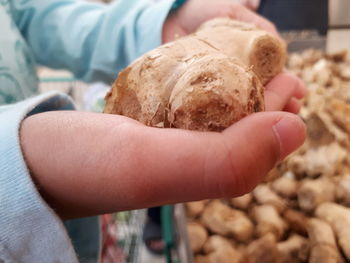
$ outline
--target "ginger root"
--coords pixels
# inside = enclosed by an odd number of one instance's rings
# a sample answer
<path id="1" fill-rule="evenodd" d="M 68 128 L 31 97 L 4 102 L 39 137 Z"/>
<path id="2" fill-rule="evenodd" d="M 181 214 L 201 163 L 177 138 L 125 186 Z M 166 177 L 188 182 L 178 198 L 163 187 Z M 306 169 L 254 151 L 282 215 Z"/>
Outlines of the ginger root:
<path id="1" fill-rule="evenodd" d="M 247 209 L 252 202 L 253 197 L 251 193 L 248 193 L 239 197 L 233 198 L 230 201 L 231 205 L 236 208 L 243 210 L 247 210 Z"/>
<path id="2" fill-rule="evenodd" d="M 342 128 L 348 133 L 350 133 L 350 107 L 347 103 L 342 100 L 335 98 L 331 98 L 328 103 L 327 106 L 327 110 L 329 113 L 334 119 L 336 124 L 337 124 Z"/>
<path id="3" fill-rule="evenodd" d="M 278 263 L 279 261 L 279 252 L 277 246 L 277 244 L 275 238 L 272 234 L 268 234 L 256 240 L 249 244 L 246 250 L 246 254 L 247 260 L 243 261 L 245 262 L 254 263 Z"/>
<path id="4" fill-rule="evenodd" d="M 314 218 L 309 220 L 307 225 L 309 238 L 310 240 L 311 252 L 309 262 L 312 263 L 342 263 L 343 260 L 337 248 L 336 242 L 332 228 L 326 222 L 316 218 Z"/>
<path id="5" fill-rule="evenodd" d="M 306 223 L 308 219 L 304 214 L 298 211 L 291 209 L 286 209 L 283 214 L 284 221 L 285 219 L 289 226 L 289 227 L 297 233 L 306 236 L 307 234 L 307 232 Z"/>
<path id="6" fill-rule="evenodd" d="M 257 224 L 256 231 L 258 236 L 260 237 L 265 235 L 269 233 L 271 233 L 275 236 L 276 240 L 280 240 L 283 236 L 288 227 L 286 223 L 280 216 L 277 211 L 275 207 L 271 205 L 263 205 L 261 206 L 254 207 L 253 212 L 252 211 L 254 220 L 258 223 Z"/>
<path id="7" fill-rule="evenodd" d="M 206 205 L 209 201 L 207 200 L 200 200 L 202 201 L 198 201 L 190 202 L 186 203 L 186 210 L 187 216 L 192 217 L 190 218 L 194 218 L 196 217 L 202 213 Z"/>
<path id="8" fill-rule="evenodd" d="M 236 57 L 246 65 L 251 65 L 253 69 L 264 85 L 280 72 L 285 63 L 285 58 L 283 54 L 285 53 L 285 47 L 278 38 L 271 37 L 271 34 L 264 31 L 251 24 L 241 22 L 224 18 L 218 18 L 205 23 L 195 35 L 199 37 L 201 40 L 218 49 L 228 56 L 231 57 Z"/>
<path id="9" fill-rule="evenodd" d="M 279 196 L 273 191 L 271 189 L 268 185 L 264 184 L 261 184 L 256 187 L 253 191 L 253 195 L 258 204 L 270 204 L 274 206 L 275 206 L 278 211 L 278 212 L 282 212 L 286 207 L 286 202 Z"/>
<path id="10" fill-rule="evenodd" d="M 250 239 L 253 233 L 253 225 L 249 218 L 242 212 L 238 210 L 233 209 L 217 200 L 214 200 L 206 207 L 203 213 L 201 218 L 203 223 L 208 229 L 214 233 L 225 236 L 233 236 L 236 240 L 241 241 L 246 241 Z"/>
<path id="11" fill-rule="evenodd" d="M 187 231 L 189 235 L 189 239 L 192 251 L 196 253 L 200 251 L 207 240 L 208 238 L 208 234 L 205 228 L 200 224 L 193 222 L 191 222 L 187 224 Z"/>
<path id="12" fill-rule="evenodd" d="M 309 255 L 309 244 L 307 239 L 298 235 L 294 234 L 287 240 L 282 242 L 278 242 L 277 246 L 279 253 L 280 260 L 279 263 L 295 263 L 304 262 L 308 259 Z"/>
<path id="13" fill-rule="evenodd" d="M 197 256 L 195 262 L 204 263 L 237 263 L 241 262 L 241 253 L 234 248 L 230 241 L 222 237 L 217 235 L 212 235 L 207 241 L 204 246 L 203 250 L 206 255 L 201 255 Z"/>
<path id="14" fill-rule="evenodd" d="M 221 248 L 222 247 L 228 246 L 230 247 L 233 245 L 231 241 L 221 236 L 217 235 L 213 235 L 208 239 L 204 245 L 203 249 L 206 254 L 210 253 Z"/>
<path id="15" fill-rule="evenodd" d="M 287 173 L 287 174 L 280 177 L 274 181 L 272 182 L 271 187 L 275 192 L 284 197 L 288 198 L 292 198 L 296 196 L 297 195 L 298 183 L 294 178 L 290 172 Z"/>
<path id="16" fill-rule="evenodd" d="M 314 180 L 304 180 L 298 192 L 298 200 L 300 208 L 305 211 L 310 212 L 314 210 L 319 204 L 330 201 L 334 201 L 335 197 L 335 188 L 334 184 L 330 179 L 326 178 L 322 178 Z"/>
<path id="17" fill-rule="evenodd" d="M 350 206 L 350 174 L 347 174 L 343 176 L 342 177 L 338 183 L 337 185 L 336 192 L 336 199 L 341 203 L 347 205 L 345 206 Z"/>
<path id="18" fill-rule="evenodd" d="M 248 24 L 232 21 L 228 19 L 211 20 L 195 33 L 164 45 L 145 54 L 120 73 L 106 99 L 105 113 L 125 115 L 152 127 L 170 127 L 206 131 L 221 131 L 242 118 L 252 113 L 264 110 L 263 85 L 276 75 L 282 71 L 286 55 L 285 46 L 278 38 L 273 35 Z"/>
<path id="19" fill-rule="evenodd" d="M 317 209 L 315 213 L 317 217 L 322 219 L 329 223 L 332 227 L 335 233 L 340 247 L 348 260 L 350 260 L 350 209 L 334 203 L 322 203 Z"/>
<path id="20" fill-rule="evenodd" d="M 198 255 L 195 259 L 195 263 L 240 263 L 241 261 L 241 256 L 240 252 L 236 250 L 232 247 L 225 246 L 221 248 L 212 252 L 207 255 Z"/>
<path id="21" fill-rule="evenodd" d="M 332 142 L 332 143 L 325 145 L 310 148 L 304 155 L 300 156 L 292 156 L 289 160 L 289 166 L 293 171 L 297 171 L 299 173 L 304 173 L 308 175 L 308 177 L 316 177 L 320 175 L 328 176 L 332 176 L 337 170 L 347 156 L 347 152 L 344 148 L 340 146 L 338 142 Z"/>

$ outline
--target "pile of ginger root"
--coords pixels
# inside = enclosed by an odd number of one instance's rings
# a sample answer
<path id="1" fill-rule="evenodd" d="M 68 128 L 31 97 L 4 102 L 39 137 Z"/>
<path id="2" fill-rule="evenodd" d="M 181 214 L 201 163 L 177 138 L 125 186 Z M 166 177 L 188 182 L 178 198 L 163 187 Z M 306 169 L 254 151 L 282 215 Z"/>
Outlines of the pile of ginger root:
<path id="1" fill-rule="evenodd" d="M 301 262 L 320 263 L 337 263 L 350 262 L 350 61 L 345 51 L 330 55 L 314 50 L 307 50 L 301 53 L 290 54 L 287 65 L 288 69 L 300 77 L 308 86 L 308 93 L 304 100 L 300 115 L 307 125 L 308 135 L 305 144 L 276 168 L 271 171 L 263 183 L 257 186 L 250 194 L 228 200 L 208 200 L 186 203 L 189 239 L 196 263 L 297 263 Z"/>

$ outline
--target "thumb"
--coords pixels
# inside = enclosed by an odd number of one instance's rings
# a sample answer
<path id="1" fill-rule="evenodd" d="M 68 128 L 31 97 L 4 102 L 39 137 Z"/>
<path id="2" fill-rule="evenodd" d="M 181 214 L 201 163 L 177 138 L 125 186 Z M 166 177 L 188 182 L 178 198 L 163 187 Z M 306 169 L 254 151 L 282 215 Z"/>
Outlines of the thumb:
<path id="1" fill-rule="evenodd" d="M 298 116 L 289 113 L 275 112 L 270 113 L 259 113 L 251 116 L 232 126 L 223 133 L 223 140 L 227 149 L 225 164 L 226 168 L 223 167 L 222 174 L 224 175 L 220 177 L 220 194 L 223 196 L 237 196 L 251 191 L 276 164 L 300 146 L 304 142 L 305 136 L 305 127 L 302 121 Z"/>
<path id="2" fill-rule="evenodd" d="M 237 196 L 252 190 L 273 167 L 277 163 L 302 144 L 305 138 L 305 126 L 299 117 L 290 113 L 278 112 L 265 112 L 255 114 L 245 118 L 221 133 L 198 132 L 172 129 L 152 129 L 140 126 L 142 130 L 138 139 L 133 138 L 131 142 L 142 141 L 142 148 L 138 148 L 138 154 L 137 165 L 142 168 L 137 175 L 138 179 L 134 179 L 141 188 L 134 186 L 128 190 L 145 203 L 135 205 L 141 207 L 211 198 L 230 197 Z"/>

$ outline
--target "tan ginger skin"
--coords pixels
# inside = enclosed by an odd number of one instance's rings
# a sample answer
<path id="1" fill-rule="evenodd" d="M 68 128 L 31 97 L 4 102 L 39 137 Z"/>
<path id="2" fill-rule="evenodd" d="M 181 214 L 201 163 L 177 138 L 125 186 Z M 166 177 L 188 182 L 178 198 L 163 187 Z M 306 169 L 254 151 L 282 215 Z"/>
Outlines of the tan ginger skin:
<path id="1" fill-rule="evenodd" d="M 245 253 L 245 260 L 241 262 L 254 263 L 278 263 L 279 259 L 279 253 L 276 241 L 274 235 L 270 233 L 268 233 L 268 234 L 260 238 L 255 240 L 248 245 L 246 250 Z"/>
<path id="2" fill-rule="evenodd" d="M 204 226 L 201 225 L 201 224 L 194 222 L 189 222 L 187 225 L 187 230 L 192 251 L 196 252 L 195 253 L 200 251 L 207 240 L 208 239 L 208 235 L 207 231 Z"/>
<path id="3" fill-rule="evenodd" d="M 336 197 L 339 202 L 345 204 L 346 206 L 350 206 L 350 174 L 345 174 L 340 180 L 337 185 L 336 192 Z"/>
<path id="4" fill-rule="evenodd" d="M 286 207 L 287 204 L 286 204 L 285 200 L 278 195 L 266 184 L 261 184 L 256 187 L 253 191 L 253 195 L 258 204 L 262 204 L 263 205 L 268 204 L 272 205 L 276 208 L 278 212 L 283 212 Z"/>
<path id="5" fill-rule="evenodd" d="M 350 260 L 350 209 L 335 203 L 328 202 L 322 204 L 317 208 L 315 213 L 317 217 L 324 220 L 329 223 L 334 231 L 340 247 L 343 252 L 348 260 Z"/>
<path id="6" fill-rule="evenodd" d="M 247 210 L 253 201 L 253 195 L 250 193 L 248 193 L 242 196 L 236 197 L 231 199 L 230 202 L 233 207 L 243 210 Z"/>
<path id="7" fill-rule="evenodd" d="M 196 33 L 164 45 L 149 52 L 138 59 L 120 73 L 111 91 L 106 97 L 105 113 L 125 115 L 151 127 L 168 127 L 205 131 L 221 131 L 246 116 L 255 112 L 264 111 L 264 95 L 263 86 L 276 75 L 282 71 L 286 57 L 286 48 L 284 43 L 275 36 L 249 24 L 221 18 L 210 21 L 204 24 Z"/>
<path id="8" fill-rule="evenodd" d="M 308 234 L 310 241 L 311 252 L 309 260 L 310 263 L 340 263 L 344 262 L 337 248 L 336 240 L 332 229 L 330 225 L 326 222 L 316 218 L 314 218 L 309 220 L 307 224 Z"/>
<path id="9" fill-rule="evenodd" d="M 219 263 L 217 262 L 224 263 L 241 263 L 241 255 L 240 251 L 236 250 L 230 242 L 226 239 L 220 236 L 214 235 L 209 238 L 205 244 L 203 249 L 206 255 L 198 255 L 195 259 L 195 263 Z"/>
<path id="10" fill-rule="evenodd" d="M 246 214 L 239 210 L 233 209 L 217 200 L 215 200 L 208 204 L 205 208 L 201 218 L 201 222 L 213 233 L 225 236 L 232 237 L 239 241 L 247 241 L 252 237 L 253 233 L 253 224 Z"/>
<path id="11" fill-rule="evenodd" d="M 278 212 L 274 206 L 270 205 L 264 205 L 260 206 L 256 206 L 252 211 L 253 217 L 254 219 L 257 224 L 256 229 L 256 234 L 258 237 L 262 237 L 266 234 L 271 233 L 275 236 L 276 240 L 281 240 L 284 235 L 286 230 L 287 230 L 288 226 L 285 221 L 281 218 Z"/>
<path id="12" fill-rule="evenodd" d="M 318 207 L 322 203 L 327 202 L 334 201 L 335 197 L 335 186 L 331 179 L 321 177 L 321 178 L 313 180 L 304 180 L 301 185 L 298 191 L 298 200 L 300 208 L 305 211 L 308 212 L 312 211 Z"/>
<path id="13" fill-rule="evenodd" d="M 290 228 L 290 229 L 299 234 L 306 236 L 307 234 L 307 230 L 306 223 L 308 219 L 308 217 L 302 213 L 296 210 L 290 209 L 286 209 L 283 214 L 283 218 L 288 224 Z"/>
<path id="14" fill-rule="evenodd" d="M 201 214 L 202 214 L 203 211 L 206 205 L 209 201 L 207 200 L 203 200 L 199 201 L 195 201 L 186 203 L 186 213 L 188 217 L 195 218 Z"/>
<path id="15" fill-rule="evenodd" d="M 299 186 L 297 181 L 295 179 L 284 175 L 284 176 L 279 177 L 279 178 L 272 182 L 271 187 L 275 192 L 284 197 L 288 198 L 292 198 L 296 196 L 297 195 L 297 191 Z"/>
<path id="16" fill-rule="evenodd" d="M 294 234 L 286 240 L 278 243 L 277 246 L 279 253 L 279 259 L 280 257 L 279 263 L 293 263 L 306 262 L 309 256 L 309 243 L 307 239 L 299 235 L 295 234 Z"/>

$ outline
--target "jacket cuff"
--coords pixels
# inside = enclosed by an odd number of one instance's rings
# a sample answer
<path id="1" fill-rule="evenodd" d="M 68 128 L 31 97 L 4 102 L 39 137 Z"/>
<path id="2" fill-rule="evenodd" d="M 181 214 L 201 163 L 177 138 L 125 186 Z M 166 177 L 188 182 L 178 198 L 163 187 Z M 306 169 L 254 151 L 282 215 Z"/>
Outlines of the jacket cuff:
<path id="1" fill-rule="evenodd" d="M 12 105 L 12 107 L 0 108 L 0 195 L 1 205 L 0 228 L 0 262 L 57 262 L 78 263 L 77 259 L 73 248 L 71 242 L 61 221 L 54 212 L 45 202 L 41 197 L 36 188 L 32 180 L 21 151 L 19 131 L 22 120 L 29 115 L 52 110 L 70 110 L 74 109 L 73 103 L 67 96 L 54 92 L 50 92 L 22 102 Z"/>

